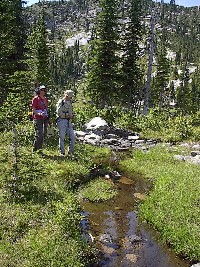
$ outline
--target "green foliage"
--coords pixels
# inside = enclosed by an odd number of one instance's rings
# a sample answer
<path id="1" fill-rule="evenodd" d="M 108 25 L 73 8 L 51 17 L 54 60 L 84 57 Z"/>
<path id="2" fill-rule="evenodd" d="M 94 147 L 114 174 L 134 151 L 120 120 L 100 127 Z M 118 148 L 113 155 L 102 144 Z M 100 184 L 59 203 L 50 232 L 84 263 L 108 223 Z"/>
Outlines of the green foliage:
<path id="1" fill-rule="evenodd" d="M 27 116 L 29 108 L 29 103 L 32 96 L 32 88 L 30 88 L 30 80 L 28 74 L 24 71 L 19 71 L 21 72 L 16 72 L 11 76 L 9 81 L 10 87 L 10 91 L 7 95 L 6 99 L 3 104 L 1 108 L 0 115 L 0 123 L 1 125 L 0 129 L 2 130 L 6 128 L 4 127 L 8 127 L 9 121 L 11 121 L 15 123 L 20 122 L 21 122 L 27 119 Z"/>
<path id="2" fill-rule="evenodd" d="M 109 107 L 99 110 L 99 116 L 103 118 L 107 121 L 109 125 L 113 125 L 119 127 L 127 129 L 135 128 L 134 125 L 134 121 L 135 119 L 134 114 L 131 110 L 127 109 L 122 106 L 112 106 L 114 107 Z"/>
<path id="3" fill-rule="evenodd" d="M 39 154 L 32 155 L 32 149 L 30 145 L 33 131 L 32 126 L 28 125 L 17 125 L 16 129 L 17 135 L 17 140 L 13 136 L 13 132 L 0 133 L 0 138 L 1 142 L 0 147 L 0 199 L 1 203 L 0 212 L 0 229 L 1 267 L 12 266 L 74 266 L 78 267 L 87 266 L 91 261 L 90 256 L 94 257 L 92 250 L 92 255 L 88 245 L 82 236 L 80 225 L 81 216 L 80 209 L 76 193 L 74 191 L 78 184 L 82 184 L 88 179 L 90 169 L 93 164 L 99 164 L 105 160 L 110 154 L 110 150 L 103 148 L 95 148 L 91 146 L 76 145 L 76 160 L 65 158 L 60 158 L 54 145 L 48 147 L 48 149 L 43 149 L 46 155 L 42 158 Z M 27 137 L 22 137 L 24 132 Z"/>
<path id="4" fill-rule="evenodd" d="M 193 118 L 190 116 L 184 116 L 180 114 L 176 114 L 175 110 L 172 110 L 161 112 L 156 109 L 152 109 L 147 116 L 140 115 L 136 120 L 135 122 L 135 126 L 138 130 L 140 132 L 146 137 L 149 138 L 155 138 L 159 139 L 163 141 L 181 141 L 185 139 L 189 139 L 192 138 L 194 129 L 193 124 Z"/>
<path id="5" fill-rule="evenodd" d="M 7 228 L 7 237 L 1 241 L 1 245 L 4 246 L 2 252 L 2 266 L 51 266 L 85 266 L 84 261 L 84 252 L 86 247 L 81 237 L 79 222 L 81 218 L 80 214 L 78 213 L 79 207 L 73 195 L 65 195 L 66 199 L 62 202 L 49 202 L 46 206 L 34 205 L 25 206 L 17 205 L 19 206 L 13 205 L 9 207 L 3 205 L 1 209 L 1 216 L 4 227 Z M 14 219 L 11 223 L 7 223 L 10 218 Z M 2 208 L 6 209 L 7 215 Z M 5 257 L 3 256 L 7 254 L 10 256 Z"/>
<path id="6" fill-rule="evenodd" d="M 22 123 L 18 123 L 16 126 L 17 135 L 18 143 L 19 146 L 28 146 L 32 145 L 34 138 L 34 127 L 32 122 L 23 121 Z"/>
<path id="7" fill-rule="evenodd" d="M 132 0 L 128 6 L 128 11 L 127 9 L 128 16 L 130 21 L 126 25 L 124 29 L 125 32 L 122 38 L 121 42 L 123 54 L 121 60 L 122 69 L 121 70 L 122 74 L 122 78 L 120 82 L 121 84 L 121 89 L 119 92 L 120 98 L 120 102 L 122 102 L 130 107 L 132 105 L 136 111 L 136 104 L 139 98 L 140 98 L 142 77 L 141 72 L 140 66 L 138 62 L 139 60 L 139 44 L 141 41 L 142 33 L 142 29 L 140 21 L 141 12 L 142 12 L 141 4 L 141 0 Z"/>
<path id="8" fill-rule="evenodd" d="M 88 93 L 95 104 L 98 108 L 103 108 L 107 105 L 111 105 L 115 101 L 117 94 L 117 89 L 118 63 L 119 59 L 116 53 L 118 49 L 117 41 L 118 37 L 117 27 L 118 29 L 117 20 L 117 14 L 118 0 L 100 0 L 100 6 L 101 10 L 99 13 L 96 21 L 95 38 L 92 42 L 91 50 L 88 64 L 89 66 L 88 81 L 87 85 Z"/>
<path id="9" fill-rule="evenodd" d="M 121 162 L 122 168 L 131 173 L 134 172 L 138 172 L 148 177 L 153 177 L 154 185 L 152 190 L 146 200 L 141 206 L 140 211 L 140 215 L 161 233 L 163 240 L 172 245 L 176 253 L 186 257 L 191 260 L 198 260 L 200 256 L 200 246 L 199 241 L 200 237 L 199 226 L 199 218 L 200 214 L 199 205 L 199 192 L 200 180 L 199 182 L 200 169 L 198 165 L 183 162 L 173 159 L 173 155 L 181 152 L 187 155 L 188 151 L 187 150 L 183 151 L 183 147 L 177 148 L 166 148 L 159 146 L 146 153 L 139 151 L 135 152 L 132 159 L 123 161 Z"/>
<path id="10" fill-rule="evenodd" d="M 73 104 L 75 116 L 73 120 L 76 126 L 76 127 L 80 128 L 87 122 L 98 115 L 98 111 L 96 107 L 90 103 L 85 102 L 87 101 L 82 102 L 83 101 L 76 103 L 75 104 L 74 106 Z"/>
<path id="11" fill-rule="evenodd" d="M 26 66 L 22 62 L 24 55 L 24 43 L 26 38 L 25 33 L 25 22 L 22 15 L 22 2 L 18 0 L 9 1 L 3 0 L 0 3 L 0 9 L 1 13 L 0 20 L 1 25 L 0 34 L 0 48 L 1 46 L 0 56 L 1 60 L 0 65 L 0 105 L 2 105 L 5 100 L 7 96 L 12 90 L 10 83 L 10 77 L 17 71 L 21 71 L 26 69 Z"/>
<path id="12" fill-rule="evenodd" d="M 74 107 L 75 115 L 74 121 L 75 125 L 78 129 L 90 120 L 95 117 L 98 116 L 106 120 L 106 122 L 110 125 L 115 125 L 120 127 L 129 128 L 127 129 L 135 128 L 134 126 L 135 116 L 133 112 L 127 108 L 125 108 L 122 106 L 110 106 L 100 109 L 99 109 L 89 101 L 85 100 L 80 102 L 78 98 L 76 103 L 75 101 Z"/>
<path id="13" fill-rule="evenodd" d="M 73 87 L 71 89 L 73 90 L 78 80 L 83 75 L 84 67 L 83 65 L 86 57 L 87 49 L 84 47 L 80 46 L 78 41 L 74 42 L 74 46 L 68 47 L 66 47 L 66 43 L 65 42 L 66 36 L 62 36 L 62 38 L 55 46 L 51 51 L 50 56 L 50 63 L 51 77 L 53 84 L 55 84 L 58 88 L 63 90 L 63 87 L 69 86 Z"/>
<path id="14" fill-rule="evenodd" d="M 42 9 L 37 22 L 33 27 L 31 34 L 28 36 L 28 40 L 26 44 L 26 48 L 28 49 L 26 62 L 28 65 L 31 75 L 32 81 L 35 81 L 36 85 L 39 84 L 48 84 L 50 81 L 49 59 L 49 55 L 50 51 L 48 46 L 47 43 L 47 34 L 44 16 L 45 18 L 45 13 L 43 9 Z"/>
<path id="15" fill-rule="evenodd" d="M 89 182 L 89 184 L 79 191 L 79 196 L 80 198 L 89 200 L 93 202 L 96 202 L 105 201 L 114 197 L 115 195 L 116 197 L 117 192 L 114 188 L 113 190 L 113 186 L 110 181 L 102 179 L 97 179 Z"/>

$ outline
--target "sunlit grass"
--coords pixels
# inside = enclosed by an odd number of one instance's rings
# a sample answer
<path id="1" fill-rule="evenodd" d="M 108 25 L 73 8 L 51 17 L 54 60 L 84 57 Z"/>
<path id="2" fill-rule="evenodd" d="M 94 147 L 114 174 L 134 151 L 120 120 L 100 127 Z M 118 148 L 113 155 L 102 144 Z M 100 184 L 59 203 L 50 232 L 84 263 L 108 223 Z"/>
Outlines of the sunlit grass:
<path id="1" fill-rule="evenodd" d="M 139 151 L 135 152 L 132 159 L 128 160 L 124 160 L 121 164 L 122 168 L 127 170 L 129 172 L 138 172 L 148 177 L 153 179 L 154 184 L 153 189 L 145 201 L 141 206 L 140 215 L 157 229 L 158 229 L 165 241 L 171 244 L 176 252 L 190 259 L 197 260 L 200 258 L 200 225 L 199 221 L 200 215 L 200 196 L 199 192 L 200 184 L 200 166 L 180 161 L 173 159 L 173 155 L 178 153 L 172 148 L 157 147 L 146 153 Z M 186 153 L 183 150 L 182 153 Z"/>
<path id="2" fill-rule="evenodd" d="M 101 163 L 109 153 L 109 149 L 93 148 L 92 146 L 76 145 L 75 158 L 64 157 L 59 157 L 58 145 L 49 143 L 43 151 L 46 155 L 42 157 L 36 153 L 32 156 L 32 149 L 31 140 L 26 139 L 26 143 L 21 137 L 17 145 L 17 152 L 15 155 L 13 144 L 13 136 L 11 132 L 0 134 L 1 143 L 0 144 L 0 198 L 1 202 L 0 211 L 0 265 L 3 267 L 11 266 L 12 267 L 24 266 L 29 267 L 36 266 L 40 267 L 49 266 L 71 266 L 78 267 L 87 266 L 91 260 L 91 254 L 89 250 L 88 245 L 82 237 L 80 225 L 81 215 L 80 204 L 76 192 L 77 186 L 84 183 L 88 180 L 91 167 L 95 163 Z"/>
<path id="3" fill-rule="evenodd" d="M 93 202 L 105 201 L 117 195 L 117 189 L 116 191 L 113 187 L 113 185 L 110 181 L 103 179 L 96 179 L 90 181 L 86 187 L 85 185 L 83 189 L 79 191 L 79 196 L 80 198 L 89 200 Z"/>
<path id="4" fill-rule="evenodd" d="M 59 157 L 57 139 L 48 140 L 47 146 L 44 150 L 45 156 L 32 155 L 32 147 L 30 138 L 19 138 L 19 143 L 17 149 L 17 159 L 13 149 L 13 138 L 11 132 L 0 135 L 0 199 L 1 203 L 0 212 L 0 248 L 2 252 L 0 263 L 1 267 L 14 266 L 78 266 L 83 266 L 88 263 L 87 252 L 87 246 L 81 237 L 80 220 L 80 204 L 77 195 L 77 190 L 80 185 L 79 197 L 93 201 L 104 201 L 116 196 L 117 193 L 109 181 L 102 178 L 95 179 L 90 177 L 90 171 L 92 167 L 107 164 L 111 153 L 109 149 L 76 144 L 74 159 L 67 157 Z M 200 258 L 200 249 L 199 245 L 200 235 L 199 225 L 200 211 L 199 206 L 200 166 L 178 161 L 173 159 L 173 154 L 188 154 L 189 150 L 182 147 L 163 147 L 159 146 L 146 153 L 139 151 L 134 151 L 132 159 L 121 161 L 121 168 L 130 173 L 138 172 L 153 180 L 153 188 L 140 210 L 140 216 L 159 230 L 164 240 L 171 244 L 176 252 L 185 256 L 192 260 Z"/>

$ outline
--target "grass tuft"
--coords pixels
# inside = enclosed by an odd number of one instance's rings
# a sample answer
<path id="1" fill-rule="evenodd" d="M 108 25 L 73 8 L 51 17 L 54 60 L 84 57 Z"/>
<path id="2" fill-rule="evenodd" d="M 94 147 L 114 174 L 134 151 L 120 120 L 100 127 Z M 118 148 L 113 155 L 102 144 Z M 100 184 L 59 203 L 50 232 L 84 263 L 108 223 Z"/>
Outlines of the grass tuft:
<path id="1" fill-rule="evenodd" d="M 161 233 L 163 239 L 172 246 L 177 253 L 191 260 L 198 260 L 200 257 L 200 226 L 199 222 L 200 214 L 199 190 L 200 186 L 200 166 L 175 160 L 173 156 L 180 149 L 168 148 L 157 146 L 156 148 L 152 149 L 147 153 L 136 151 L 131 159 L 125 160 L 121 162 L 121 168 L 124 169 L 130 173 L 134 172 L 138 172 L 148 177 L 153 178 L 154 182 L 153 189 L 143 204 L 141 204 L 140 211 L 140 216 Z"/>
<path id="2" fill-rule="evenodd" d="M 105 201 L 114 197 L 117 195 L 117 189 L 116 191 L 113 187 L 113 185 L 110 181 L 103 179 L 98 179 L 100 178 L 93 180 L 88 183 L 86 187 L 85 185 L 84 188 L 79 191 L 79 197 L 82 199 L 86 199 L 90 201 L 95 202 Z"/>

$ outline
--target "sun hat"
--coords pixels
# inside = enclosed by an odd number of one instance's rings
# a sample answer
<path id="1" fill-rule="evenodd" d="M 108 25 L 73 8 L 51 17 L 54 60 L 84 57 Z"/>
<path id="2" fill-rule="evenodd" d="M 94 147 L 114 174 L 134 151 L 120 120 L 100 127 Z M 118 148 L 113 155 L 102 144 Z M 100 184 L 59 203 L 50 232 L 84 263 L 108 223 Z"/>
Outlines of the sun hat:
<path id="1" fill-rule="evenodd" d="M 75 96 L 74 95 L 73 91 L 71 90 L 66 90 L 65 92 L 64 90 L 64 95 L 71 97 Z"/>
<path id="2" fill-rule="evenodd" d="M 35 92 L 38 96 L 40 93 L 40 91 L 46 91 L 46 86 L 44 85 L 43 85 L 39 86 L 39 87 L 35 89 Z"/>
<path id="3" fill-rule="evenodd" d="M 46 88 L 46 86 L 45 85 L 41 85 L 39 88 L 39 90 L 47 89 Z"/>

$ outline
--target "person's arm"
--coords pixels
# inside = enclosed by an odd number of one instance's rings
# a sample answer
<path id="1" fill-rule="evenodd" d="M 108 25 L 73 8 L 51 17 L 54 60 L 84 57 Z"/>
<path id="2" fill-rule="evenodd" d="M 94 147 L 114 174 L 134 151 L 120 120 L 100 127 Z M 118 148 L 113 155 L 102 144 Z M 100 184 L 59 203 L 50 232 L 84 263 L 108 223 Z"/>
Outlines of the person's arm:
<path id="1" fill-rule="evenodd" d="M 73 113 L 69 113 L 68 116 L 69 119 L 72 119 L 73 117 Z"/>
<path id="2" fill-rule="evenodd" d="M 62 104 L 62 99 L 61 99 L 57 102 L 56 107 L 56 114 L 58 118 L 60 115 Z"/>
<path id="3" fill-rule="evenodd" d="M 42 112 L 38 112 L 35 107 L 32 107 L 32 110 L 34 114 L 39 116 L 43 116 Z"/>
<path id="4" fill-rule="evenodd" d="M 71 101 L 70 103 L 69 111 L 68 118 L 71 119 L 73 118 L 73 109 Z"/>

